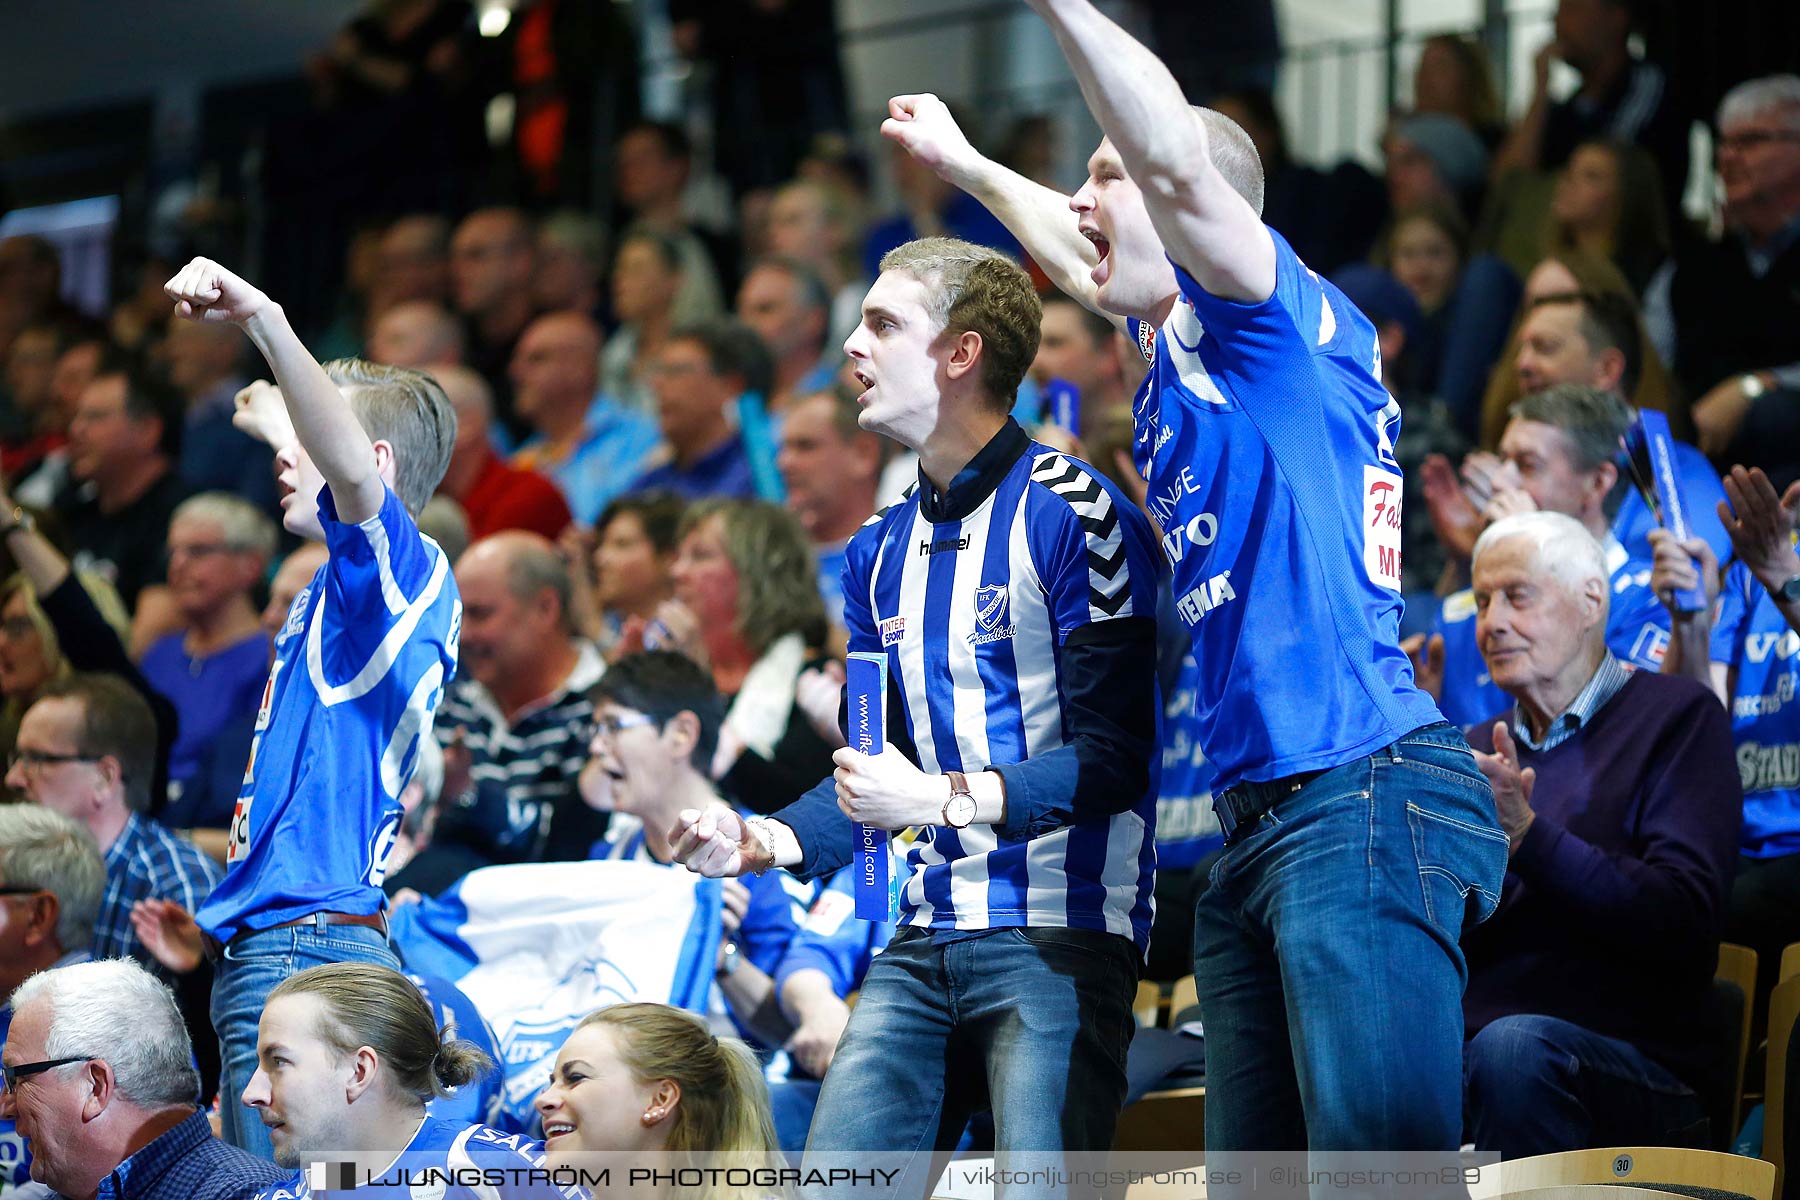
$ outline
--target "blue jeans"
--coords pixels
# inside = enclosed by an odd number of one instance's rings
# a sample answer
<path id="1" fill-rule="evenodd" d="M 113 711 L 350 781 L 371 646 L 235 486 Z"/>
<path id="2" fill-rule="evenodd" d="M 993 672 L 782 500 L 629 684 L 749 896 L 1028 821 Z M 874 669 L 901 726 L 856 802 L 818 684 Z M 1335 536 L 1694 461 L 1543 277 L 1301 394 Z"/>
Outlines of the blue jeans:
<path id="1" fill-rule="evenodd" d="M 242 1094 L 257 1069 L 258 1026 L 268 994 L 287 977 L 310 967 L 339 962 L 365 962 L 399 969 L 399 961 L 378 929 L 348 925 L 319 927 L 310 924 L 242 934 L 226 947 L 216 965 L 211 1008 L 212 1022 L 221 1042 L 222 1074 L 220 1089 L 220 1111 L 223 1140 L 261 1158 L 272 1159 L 272 1143 L 257 1113 L 242 1104 Z"/>
<path id="2" fill-rule="evenodd" d="M 898 1194 L 920 1196 L 933 1181 L 931 1158 L 954 1149 L 971 1113 L 992 1106 L 996 1152 L 1108 1151 L 1127 1087 L 1126 1068 L 1139 956 L 1130 939 L 1095 931 L 1039 928 L 997 930 L 980 937 L 936 945 L 929 931 L 907 927 L 871 963 L 857 1004 L 823 1084 L 807 1144 L 806 1162 L 870 1167 L 867 1151 L 885 1151 L 882 1162 L 908 1172 Z"/>
<path id="3" fill-rule="evenodd" d="M 820 1080 L 798 1077 L 770 1084 L 770 1102 L 779 1148 L 794 1162 L 800 1162 L 821 1088 Z"/>
<path id="4" fill-rule="evenodd" d="M 1528 1014 L 1503 1017 L 1489 1024 L 1469 1041 L 1465 1061 L 1466 1131 L 1479 1151 L 1495 1151 L 1509 1159 L 1593 1147 L 1626 1145 L 1710 1147 L 1706 1140 L 1709 1124 L 1703 1103 L 1692 1089 L 1632 1045 L 1558 1018 Z"/>
<path id="5" fill-rule="evenodd" d="M 1210 1155 L 1240 1151 L 1455 1151 L 1461 1138 L 1462 994 L 1468 971 L 1458 943 L 1463 927 L 1490 916 L 1500 897 L 1509 852 L 1488 785 L 1458 729 L 1442 723 L 1417 730 L 1386 748 L 1318 775 L 1242 832 L 1217 864 L 1196 910 L 1195 969 L 1207 1045 L 1206 1147 Z"/>

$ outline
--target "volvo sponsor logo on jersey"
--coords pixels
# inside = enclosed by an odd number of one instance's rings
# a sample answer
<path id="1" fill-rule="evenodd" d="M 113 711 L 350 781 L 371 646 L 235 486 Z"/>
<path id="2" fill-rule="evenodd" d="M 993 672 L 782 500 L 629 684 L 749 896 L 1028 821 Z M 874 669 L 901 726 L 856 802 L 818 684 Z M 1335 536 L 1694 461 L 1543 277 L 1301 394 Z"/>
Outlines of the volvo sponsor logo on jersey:
<path id="1" fill-rule="evenodd" d="M 970 537 L 965 535 L 959 538 L 954 537 L 920 541 L 918 553 L 921 557 L 929 556 L 943 552 L 954 552 L 969 548 L 970 542 Z"/>
<path id="2" fill-rule="evenodd" d="M 1016 626 L 1010 621 L 1007 585 L 1001 584 L 978 587 L 974 596 L 977 630 L 968 636 L 969 645 L 978 646 L 1013 638 Z"/>
<path id="3" fill-rule="evenodd" d="M 1177 599 L 1176 606 L 1181 617 L 1191 625 L 1195 625 L 1212 610 L 1227 602 L 1237 598 L 1230 582 L 1231 570 L 1226 570 L 1206 580 Z"/>
<path id="4" fill-rule="evenodd" d="M 902 616 L 895 616 L 880 620 L 878 626 L 882 647 L 887 647 L 897 644 L 904 638 L 906 629 L 906 618 Z"/>
<path id="5" fill-rule="evenodd" d="M 1800 651 L 1800 633 L 1789 630 L 1781 632 L 1752 633 L 1747 635 L 1745 645 L 1746 656 L 1751 663 L 1760 664 L 1767 662 L 1772 654 L 1780 661 L 1794 658 Z"/>
<path id="6" fill-rule="evenodd" d="M 1172 564 L 1182 562 L 1189 545 L 1205 547 L 1212 544 L 1217 539 L 1219 524 L 1217 518 L 1211 512 L 1203 512 L 1196 515 L 1184 524 L 1170 528 L 1162 537 L 1162 546 L 1166 557 Z"/>

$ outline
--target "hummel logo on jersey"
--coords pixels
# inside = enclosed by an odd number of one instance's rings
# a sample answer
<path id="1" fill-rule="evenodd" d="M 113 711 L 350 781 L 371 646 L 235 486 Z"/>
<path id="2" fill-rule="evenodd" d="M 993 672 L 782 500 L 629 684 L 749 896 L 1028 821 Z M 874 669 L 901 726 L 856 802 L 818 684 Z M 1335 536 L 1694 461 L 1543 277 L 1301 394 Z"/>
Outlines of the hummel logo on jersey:
<path id="1" fill-rule="evenodd" d="M 977 589 L 974 599 L 978 630 L 968 637 L 969 644 L 977 646 L 1013 638 L 1015 625 L 1008 621 L 1009 609 L 1006 585 L 988 585 Z"/>
<path id="2" fill-rule="evenodd" d="M 952 552 L 967 549 L 970 544 L 970 538 L 966 535 L 960 538 L 947 538 L 935 540 L 920 540 L 918 556 L 928 556 L 943 552 Z"/>

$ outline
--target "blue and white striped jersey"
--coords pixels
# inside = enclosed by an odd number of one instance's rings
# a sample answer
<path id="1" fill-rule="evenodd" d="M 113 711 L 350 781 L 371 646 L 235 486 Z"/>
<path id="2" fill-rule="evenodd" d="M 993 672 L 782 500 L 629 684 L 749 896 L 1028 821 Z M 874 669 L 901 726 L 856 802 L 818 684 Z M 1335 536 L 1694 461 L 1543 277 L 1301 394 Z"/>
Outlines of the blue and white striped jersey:
<path id="1" fill-rule="evenodd" d="M 447 557 L 419 528 L 390 488 L 379 514 L 360 524 L 341 523 L 326 487 L 318 500 L 330 558 L 294 601 L 279 636 L 230 830 L 227 872 L 196 916 L 202 928 L 223 943 L 242 932 L 270 928 L 320 910 L 371 916 L 383 906 L 381 886 L 402 813 L 398 798 L 415 770 L 419 738 L 428 737 L 444 686 L 454 675 L 462 609 Z"/>
<path id="2" fill-rule="evenodd" d="M 919 766 L 928 773 L 1007 766 L 1065 751 L 1072 767 L 1077 757 L 1069 707 L 1068 649 L 1112 621 L 1155 619 L 1157 576 L 1148 522 L 1130 501 L 1084 463 L 1033 442 L 1011 421 L 963 472 L 993 478 L 990 492 L 958 519 L 934 519 L 916 488 L 869 521 L 846 548 L 844 617 L 851 651 L 885 651 Z M 1121 812 L 1082 812 L 1078 796 L 1072 819 L 1015 841 L 991 825 L 926 828 L 907 854 L 910 872 L 901 895 L 900 923 L 942 930 L 980 930 L 1021 926 L 1082 928 L 1112 932 L 1146 946 L 1151 916 L 1156 772 L 1149 770 L 1150 787 Z M 1009 813 L 1028 804 L 1023 773 L 1007 775 Z"/>

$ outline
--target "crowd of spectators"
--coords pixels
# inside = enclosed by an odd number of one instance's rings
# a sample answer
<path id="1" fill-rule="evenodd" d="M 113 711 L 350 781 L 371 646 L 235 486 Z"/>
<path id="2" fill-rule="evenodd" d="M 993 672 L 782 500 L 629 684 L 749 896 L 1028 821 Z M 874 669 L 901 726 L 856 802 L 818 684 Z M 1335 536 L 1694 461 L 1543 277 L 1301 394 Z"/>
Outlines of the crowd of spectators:
<path id="1" fill-rule="evenodd" d="M 1380 339 L 1375 370 L 1399 406 L 1408 645 L 1419 681 L 1479 749 L 1512 851 L 1504 894 L 1440 896 L 1496 914 L 1467 937 L 1469 1136 L 1508 1155 L 1584 1145 L 1692 1141 L 1716 1082 L 1693 1035 L 1721 936 L 1752 943 L 1768 972 L 1800 931 L 1800 556 L 1800 75 L 1741 81 L 1712 114 L 1691 112 L 1666 68 L 1641 56 L 1624 0 L 1562 0 L 1521 117 L 1505 120 L 1488 60 L 1473 40 L 1446 34 L 1424 43 L 1412 96 L 1383 133 L 1383 172 L 1298 162 L 1261 71 L 1238 72 L 1195 97 L 1236 118 L 1263 157 L 1268 222 L 1368 315 Z M 772 136 L 720 138 L 711 153 L 742 218 L 715 228 L 686 207 L 704 157 L 680 126 L 640 120 L 612 65 L 636 66 L 626 30 L 549 1 L 523 3 L 503 47 L 521 99 L 504 203 L 474 184 L 481 63 L 466 3 L 392 0 L 353 25 L 310 67 L 318 102 L 305 137 L 356 169 L 335 200 L 346 284 L 307 344 L 434 376 L 458 418 L 447 471 L 420 523 L 454 561 L 461 647 L 384 887 L 397 904 L 439 895 L 483 866 L 598 860 L 668 864 L 675 815 L 721 798 L 747 814 L 779 810 L 833 771 L 843 670 L 846 542 L 916 479 L 916 458 L 858 425 L 860 384 L 839 352 L 884 253 L 916 237 L 946 234 L 1021 254 L 996 217 L 904 152 L 894 157 L 899 209 L 875 212 L 865 163 L 830 136 L 847 120 L 827 4 L 674 5 L 679 48 L 711 66 L 722 119 L 766 120 Z M 1 979 L 13 1023 L 6 1063 L 53 1059 L 102 1004 L 143 1038 L 167 1025 L 169 1062 L 141 1060 L 125 1041 L 86 1043 L 91 1091 L 112 1106 L 44 1175 L 77 1186 L 151 1144 L 186 1156 L 206 1137 L 192 1106 L 219 1088 L 208 962 L 175 951 L 163 930 L 216 886 L 275 642 L 324 557 L 283 532 L 273 452 L 231 419 L 262 390 L 237 328 L 169 319 L 135 292 L 92 314 L 62 301 L 55 247 L 29 235 L 0 242 L 0 546 L 0 748 L 14 805 L 0 811 Z M 717 1012 L 742 1044 L 653 1005 L 602 1010 L 570 1035 L 536 1111 L 563 1149 L 796 1150 L 862 973 L 886 939 L 843 919 L 847 883 L 799 884 L 779 871 L 725 888 Z M 1014 412 L 1048 443 L 1075 449 L 1142 502 L 1128 447 L 1139 352 L 1106 322 L 1046 288 L 1037 357 Z M 1170 715 L 1160 850 L 1173 864 L 1153 940 L 1184 934 L 1220 835 L 1211 817 L 1168 819 L 1204 797 L 1204 756 Z M 481 1064 L 417 1059 L 398 1027 L 341 1035 L 376 1047 L 377 1141 Z M 1618 454 L 1638 410 L 1668 416 L 1695 540 L 1675 547 Z M 351 990 L 391 988 L 380 967 L 344 967 L 346 980 L 297 975 L 264 1017 L 329 1039 Z M 582 1093 L 593 1079 L 642 1101 L 628 1129 Z M 436 187 L 377 187 L 370 145 L 407 147 L 395 174 Z M 274 1169 L 218 1148 L 208 1170 L 263 1187 Z M 1681 208 L 1692 170 L 1718 193 L 1707 221 Z M 1602 1093 L 1568 1063 L 1601 1063 L 1630 1084 Z M 1692 121 L 1711 125 L 1715 161 L 1689 161 Z M 741 67 L 744 45 L 785 48 L 754 72 Z M 1177 651 L 1162 665 L 1166 693 L 1193 667 Z M 1566 99 L 1549 84 L 1556 61 L 1580 77 Z M 1050 426 L 1051 398 L 1071 395 L 1077 419 Z M 1677 607 L 1682 586 L 1704 587 L 1705 611 Z M 33 1113 L 41 1145 L 68 1115 Z M 281 1104 L 260 1072 L 256 1106 Z"/>

